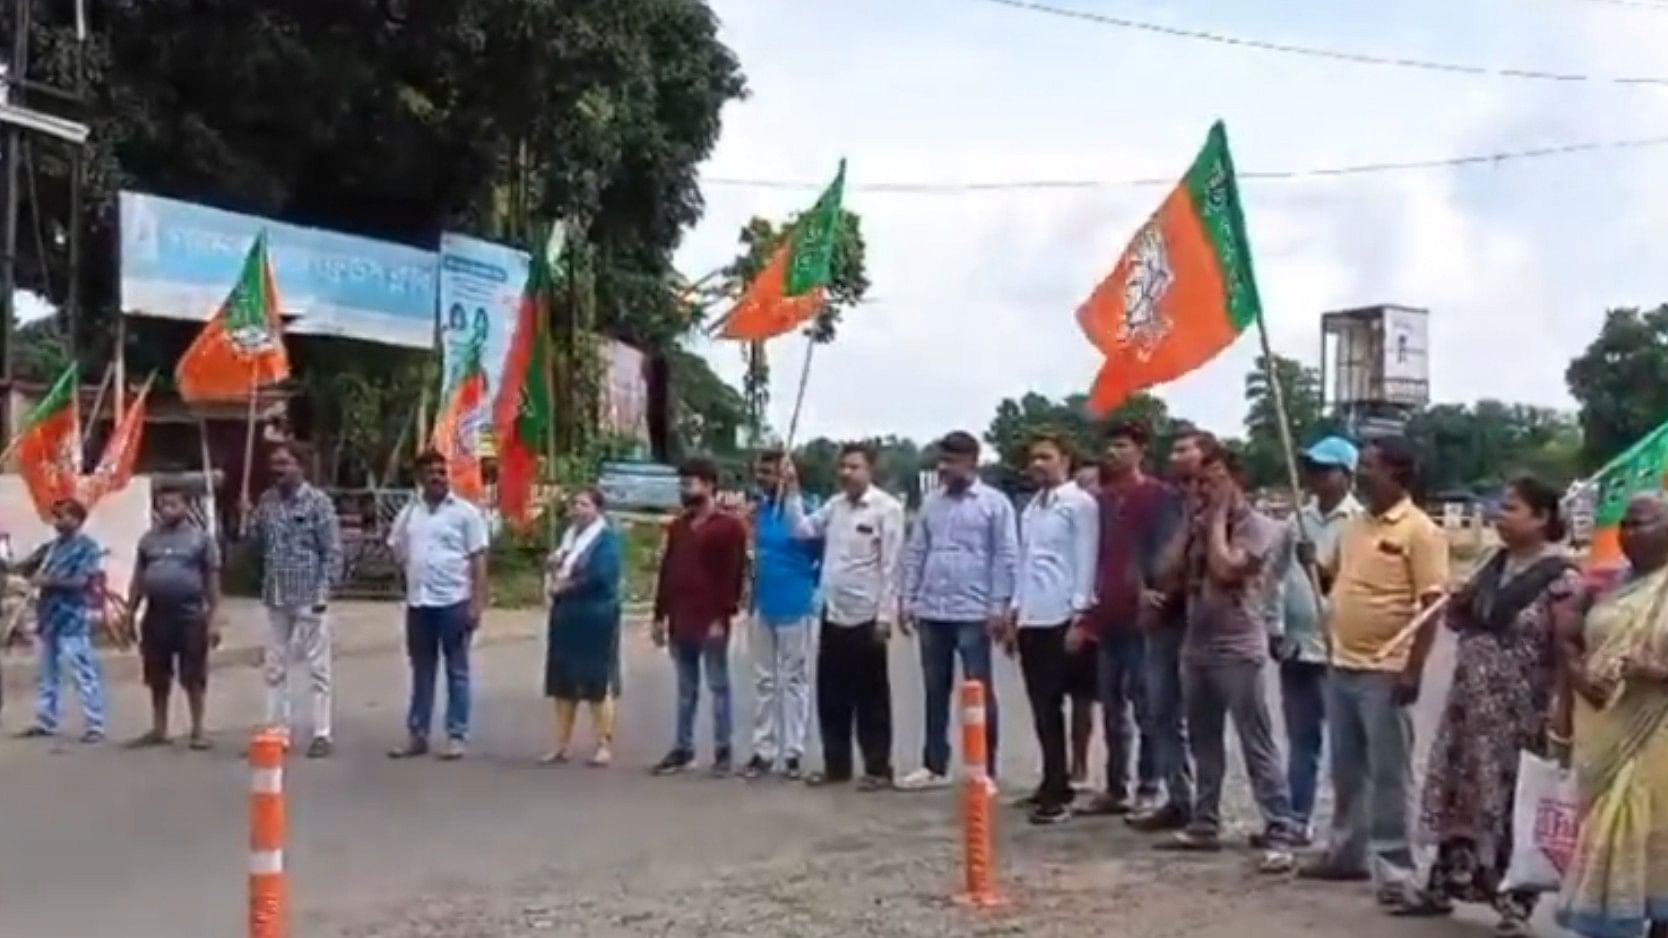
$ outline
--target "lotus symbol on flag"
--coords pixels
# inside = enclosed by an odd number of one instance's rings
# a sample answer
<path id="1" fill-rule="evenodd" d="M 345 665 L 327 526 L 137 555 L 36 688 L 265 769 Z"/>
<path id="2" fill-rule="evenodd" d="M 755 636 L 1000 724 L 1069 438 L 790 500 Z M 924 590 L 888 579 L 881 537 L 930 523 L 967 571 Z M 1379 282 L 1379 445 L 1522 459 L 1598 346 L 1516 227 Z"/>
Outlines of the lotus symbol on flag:
<path id="1" fill-rule="evenodd" d="M 477 452 L 481 429 L 489 421 L 488 404 L 484 404 L 468 411 L 457 424 L 454 441 L 454 451 L 460 459 L 473 457 Z"/>
<path id="2" fill-rule="evenodd" d="M 1131 247 L 1124 285 L 1124 314 L 1120 327 L 1120 339 L 1134 349 L 1142 360 L 1147 358 L 1170 329 L 1161 302 L 1175 280 L 1162 231 L 1155 224 L 1149 223 L 1136 235 Z"/>
<path id="3" fill-rule="evenodd" d="M 273 346 L 273 337 L 270 329 L 263 323 L 254 323 L 230 329 L 227 336 L 235 348 L 242 354 L 251 356 L 263 353 Z"/>

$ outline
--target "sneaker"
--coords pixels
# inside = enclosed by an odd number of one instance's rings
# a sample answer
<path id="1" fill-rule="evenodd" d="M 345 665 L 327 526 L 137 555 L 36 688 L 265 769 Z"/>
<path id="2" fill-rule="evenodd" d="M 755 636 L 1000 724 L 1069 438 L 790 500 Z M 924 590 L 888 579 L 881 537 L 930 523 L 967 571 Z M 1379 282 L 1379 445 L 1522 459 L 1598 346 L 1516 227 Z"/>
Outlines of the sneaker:
<path id="1" fill-rule="evenodd" d="M 612 755 L 611 750 L 608 744 L 604 743 L 598 745 L 588 763 L 591 767 L 602 768 L 612 765 Z"/>
<path id="2" fill-rule="evenodd" d="M 96 744 L 101 743 L 106 739 L 105 734 L 102 730 L 94 729 L 90 729 L 85 731 L 79 739 L 82 744 Z"/>
<path id="3" fill-rule="evenodd" d="M 1222 846 L 1219 835 L 1216 831 L 1202 828 L 1188 828 L 1174 833 L 1171 838 L 1155 844 L 1155 849 L 1172 851 L 1193 852 L 1219 852 Z"/>
<path id="4" fill-rule="evenodd" d="M 1310 837 L 1306 827 L 1290 828 L 1282 830 L 1266 826 L 1262 831 L 1253 833 L 1247 837 L 1247 844 L 1251 849 L 1260 850 L 1283 848 L 1302 848 L 1310 846 Z"/>
<path id="5" fill-rule="evenodd" d="M 1071 808 L 1065 804 L 1055 803 L 1043 803 L 1037 805 L 1028 815 L 1029 823 L 1039 826 L 1050 826 L 1067 822 L 1072 816 Z"/>
<path id="6" fill-rule="evenodd" d="M 306 757 L 310 759 L 322 759 L 329 758 L 334 752 L 333 741 L 328 737 L 322 736 L 315 736 L 306 751 Z"/>
<path id="7" fill-rule="evenodd" d="M 1131 808 L 1127 797 L 1103 792 L 1092 797 L 1086 805 L 1081 809 L 1080 813 L 1086 816 L 1124 816 L 1130 813 Z"/>
<path id="8" fill-rule="evenodd" d="M 679 749 L 674 749 L 652 768 L 652 774 L 660 776 L 674 775 L 685 771 L 693 765 L 693 754 L 687 751 Z"/>
<path id="9" fill-rule="evenodd" d="M 419 737 L 411 737 L 404 745 L 390 750 L 388 754 L 389 759 L 402 760 L 426 756 L 430 751 L 430 745 L 426 739 Z"/>
<path id="10" fill-rule="evenodd" d="M 899 790 L 913 792 L 943 789 L 950 787 L 953 783 L 949 775 L 937 773 L 923 767 L 912 771 L 896 781 L 896 786 Z"/>
<path id="11" fill-rule="evenodd" d="M 771 764 L 761 756 L 755 754 L 745 765 L 740 773 L 743 778 L 749 780 L 756 780 L 769 774 L 771 770 Z"/>
<path id="12" fill-rule="evenodd" d="M 1259 860 L 1257 867 L 1259 873 L 1271 875 L 1279 875 L 1291 872 L 1295 866 L 1295 858 L 1289 849 L 1282 847 L 1271 847 L 1263 852 Z"/>
<path id="13" fill-rule="evenodd" d="M 728 777 L 732 771 L 732 761 L 731 752 L 728 747 L 717 749 L 710 773 L 713 777 L 718 778 Z"/>
<path id="14" fill-rule="evenodd" d="M 443 761 L 456 761 L 465 757 L 467 750 L 467 744 L 465 740 L 457 737 L 451 737 L 437 756 Z"/>
<path id="15" fill-rule="evenodd" d="M 891 790 L 894 786 L 891 778 L 887 775 L 865 774 L 857 781 L 857 790 L 866 793 L 873 793 Z"/>
<path id="16" fill-rule="evenodd" d="M 785 760 L 783 775 L 788 781 L 800 781 L 803 777 L 803 771 L 801 765 L 801 760 L 797 757 L 791 757 Z"/>
<path id="17" fill-rule="evenodd" d="M 1126 818 L 1127 825 L 1133 830 L 1151 833 L 1184 830 L 1190 821 L 1189 811 L 1179 805 L 1171 803 L 1151 812 L 1131 815 Z"/>

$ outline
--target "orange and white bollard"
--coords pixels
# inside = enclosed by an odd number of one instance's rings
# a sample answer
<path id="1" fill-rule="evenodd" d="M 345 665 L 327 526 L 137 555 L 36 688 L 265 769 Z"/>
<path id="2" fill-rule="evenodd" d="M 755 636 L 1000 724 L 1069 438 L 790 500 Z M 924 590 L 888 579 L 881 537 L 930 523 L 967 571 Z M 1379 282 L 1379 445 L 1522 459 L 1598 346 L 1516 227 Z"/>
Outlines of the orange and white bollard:
<path id="1" fill-rule="evenodd" d="M 276 731 L 266 730 L 255 734 L 249 749 L 251 776 L 250 808 L 249 908 L 248 938 L 284 938 L 287 934 L 287 894 L 283 855 L 286 828 L 283 783 L 284 736 Z"/>
<path id="2" fill-rule="evenodd" d="M 962 716 L 962 749 L 964 761 L 963 826 L 965 890 L 958 900 L 974 907 L 989 908 L 1003 903 L 994 886 L 994 856 L 991 822 L 992 793 L 987 771 L 986 710 L 985 687 L 981 682 L 970 680 L 962 683 L 960 693 Z"/>

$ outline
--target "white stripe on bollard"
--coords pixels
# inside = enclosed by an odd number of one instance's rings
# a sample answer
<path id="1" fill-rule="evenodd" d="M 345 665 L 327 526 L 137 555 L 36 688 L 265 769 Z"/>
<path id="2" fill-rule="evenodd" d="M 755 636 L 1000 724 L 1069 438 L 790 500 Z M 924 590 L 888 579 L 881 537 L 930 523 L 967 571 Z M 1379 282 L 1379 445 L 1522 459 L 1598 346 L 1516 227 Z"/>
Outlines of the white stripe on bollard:
<path id="1" fill-rule="evenodd" d="M 269 768 L 267 769 L 254 769 L 251 774 L 251 792 L 255 794 L 280 794 L 282 790 L 282 768 Z"/>
<path id="2" fill-rule="evenodd" d="M 262 876 L 275 875 L 283 872 L 283 850 L 258 851 L 251 851 L 249 862 L 249 871 L 251 875 Z"/>

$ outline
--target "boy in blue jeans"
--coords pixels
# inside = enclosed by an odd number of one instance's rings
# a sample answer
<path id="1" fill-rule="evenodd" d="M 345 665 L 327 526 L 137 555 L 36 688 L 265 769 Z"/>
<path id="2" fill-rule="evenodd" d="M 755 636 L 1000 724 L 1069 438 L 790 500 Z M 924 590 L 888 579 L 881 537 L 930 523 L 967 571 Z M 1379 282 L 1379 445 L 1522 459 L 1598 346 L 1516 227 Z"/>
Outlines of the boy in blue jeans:
<path id="1" fill-rule="evenodd" d="M 57 735 L 61 670 L 67 666 L 81 702 L 84 725 L 82 743 L 100 743 L 105 737 L 103 683 L 92 643 L 89 591 L 100 568 L 102 550 L 94 540 L 80 531 L 88 516 L 84 505 L 71 497 L 56 502 L 51 510 L 57 537 L 42 549 L 30 582 L 38 590 L 37 617 L 40 642 L 36 716 L 34 724 L 21 735 L 25 737 L 48 737 Z"/>

